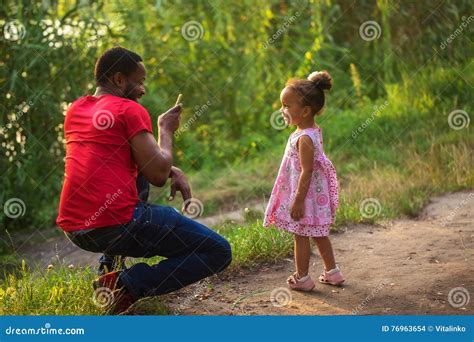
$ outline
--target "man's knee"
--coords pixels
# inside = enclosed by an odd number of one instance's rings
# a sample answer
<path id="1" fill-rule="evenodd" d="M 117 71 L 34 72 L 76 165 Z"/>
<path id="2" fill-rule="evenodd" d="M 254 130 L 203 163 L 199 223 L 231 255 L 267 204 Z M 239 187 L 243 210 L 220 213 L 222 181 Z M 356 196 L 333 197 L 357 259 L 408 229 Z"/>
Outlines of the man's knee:
<path id="1" fill-rule="evenodd" d="M 229 243 L 225 238 L 221 238 L 218 245 L 215 250 L 213 254 L 214 261 L 213 264 L 215 265 L 214 269 L 215 273 L 221 272 L 225 269 L 231 264 L 232 260 L 232 252 L 231 247 Z"/>

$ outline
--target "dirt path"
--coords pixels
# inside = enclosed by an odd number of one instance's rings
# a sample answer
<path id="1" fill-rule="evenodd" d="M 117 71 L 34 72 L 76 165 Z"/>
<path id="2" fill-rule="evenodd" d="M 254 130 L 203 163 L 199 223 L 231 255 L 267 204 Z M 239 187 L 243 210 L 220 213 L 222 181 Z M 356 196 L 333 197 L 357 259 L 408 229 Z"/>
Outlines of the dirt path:
<path id="1" fill-rule="evenodd" d="M 175 314 L 196 315 L 283 315 L 396 314 L 474 314 L 474 298 L 467 298 L 474 295 L 474 192 L 458 192 L 433 199 L 431 204 L 426 207 L 418 220 L 398 220 L 387 226 L 377 226 L 353 225 L 343 233 L 333 235 L 332 240 L 337 256 L 337 260 L 347 279 L 345 285 L 339 288 L 318 283 L 313 293 L 302 293 L 286 290 L 285 280 L 293 271 L 293 261 L 289 259 L 273 265 L 262 265 L 258 268 L 211 278 L 165 297 L 165 301 Z M 315 280 L 322 266 L 319 255 L 313 255 L 311 274 Z M 136 313 L 148 313 L 138 302 Z M 454 294 L 448 297 L 452 289 Z"/>

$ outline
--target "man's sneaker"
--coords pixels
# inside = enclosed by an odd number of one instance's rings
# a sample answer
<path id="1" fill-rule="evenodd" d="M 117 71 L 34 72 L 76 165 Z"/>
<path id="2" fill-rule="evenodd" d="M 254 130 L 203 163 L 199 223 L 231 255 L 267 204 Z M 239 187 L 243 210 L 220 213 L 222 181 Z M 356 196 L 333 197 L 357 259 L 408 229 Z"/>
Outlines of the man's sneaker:
<path id="1" fill-rule="evenodd" d="M 119 278 L 120 271 L 116 271 L 107 273 L 94 281 L 93 284 L 95 294 L 94 299 L 96 305 L 106 308 L 108 314 L 120 314 L 127 310 L 135 301 L 133 297 L 121 282 Z"/>

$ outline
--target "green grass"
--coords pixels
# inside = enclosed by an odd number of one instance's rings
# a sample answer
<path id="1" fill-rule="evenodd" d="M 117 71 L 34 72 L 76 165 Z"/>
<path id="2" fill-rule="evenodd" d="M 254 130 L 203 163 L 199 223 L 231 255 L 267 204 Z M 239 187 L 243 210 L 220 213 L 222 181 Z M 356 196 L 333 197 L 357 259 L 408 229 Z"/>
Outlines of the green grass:
<path id="1" fill-rule="evenodd" d="M 59 267 L 48 270 L 30 270 L 24 261 L 17 272 L 6 275 L 0 288 L 0 314 L 5 315 L 67 315 L 88 314 L 95 315 L 101 313 L 100 307 L 94 304 L 91 283 L 94 276 L 92 271 L 88 268 L 79 270 L 66 267 Z"/>
<path id="2" fill-rule="evenodd" d="M 334 229 L 349 223 L 374 223 L 402 216 L 415 217 L 431 196 L 467 188 L 472 189 L 474 184 L 472 174 L 474 137 L 469 126 L 460 130 L 453 130 L 448 124 L 448 114 L 457 108 L 472 114 L 472 91 L 470 85 L 474 83 L 474 72 L 472 64 L 463 68 L 434 68 L 413 78 L 406 76 L 400 84 L 386 85 L 386 97 L 374 103 L 364 102 L 352 109 L 338 110 L 329 106 L 319 123 L 323 128 L 326 152 L 336 167 L 341 185 L 340 204 Z M 9 272 L 0 285 L 0 314 L 104 314 L 103 310 L 93 304 L 90 283 L 95 273 L 89 269 L 71 269 L 59 266 L 49 271 L 41 270 L 29 271 L 24 264 L 18 272 Z M 244 157 L 241 162 L 220 170 L 206 169 L 198 174 L 191 174 L 190 178 L 194 188 L 194 196 L 204 203 L 206 215 L 228 208 L 247 206 L 253 201 L 269 196 L 289 131 L 275 131 L 275 141 L 270 145 L 256 145 L 252 158 Z M 292 254 L 292 236 L 277 229 L 264 229 L 256 213 L 251 214 L 247 223 L 241 225 L 225 224 L 215 228 L 231 242 L 234 258 L 231 268 L 255 265 L 264 261 L 275 261 Z M 362 200 L 373 198 L 380 203 L 379 212 L 373 217 L 362 216 L 360 208 Z M 374 105 L 381 106 L 386 100 L 388 104 L 362 132 L 353 139 L 352 132 L 372 114 Z M 152 198 L 160 199 L 168 189 L 152 192 Z M 157 313 L 167 313 L 155 299 L 153 303 Z M 147 262 L 156 263 L 160 258 L 152 258 Z M 459 73 L 463 74 L 464 81 L 458 77 Z"/>
<path id="3" fill-rule="evenodd" d="M 226 237 L 231 245 L 233 253 L 233 260 L 231 268 L 248 267 L 254 266 L 266 261 L 272 262 L 277 261 L 291 254 L 293 245 L 293 240 L 292 235 L 287 232 L 273 228 L 262 228 L 262 221 L 258 221 L 239 226 L 226 225 L 216 229 L 219 233 Z"/>

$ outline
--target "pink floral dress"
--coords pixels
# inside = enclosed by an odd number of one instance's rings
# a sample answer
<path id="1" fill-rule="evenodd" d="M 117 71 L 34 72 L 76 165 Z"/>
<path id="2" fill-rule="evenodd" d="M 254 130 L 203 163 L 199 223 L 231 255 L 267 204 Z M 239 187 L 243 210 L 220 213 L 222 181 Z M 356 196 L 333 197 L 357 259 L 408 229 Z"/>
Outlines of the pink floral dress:
<path id="1" fill-rule="evenodd" d="M 336 210 L 338 206 L 338 191 L 336 171 L 333 165 L 323 152 L 322 130 L 318 127 L 293 132 L 288 141 L 280 167 L 265 214 L 264 227 L 272 225 L 298 235 L 312 237 L 329 236 L 329 228 L 334 222 Z M 294 221 L 290 215 L 291 206 L 296 195 L 299 178 L 302 170 L 297 146 L 299 138 L 304 135 L 309 136 L 314 144 L 314 153 L 313 172 L 310 185 L 304 202 L 305 212 L 303 217 L 298 221 Z"/>

